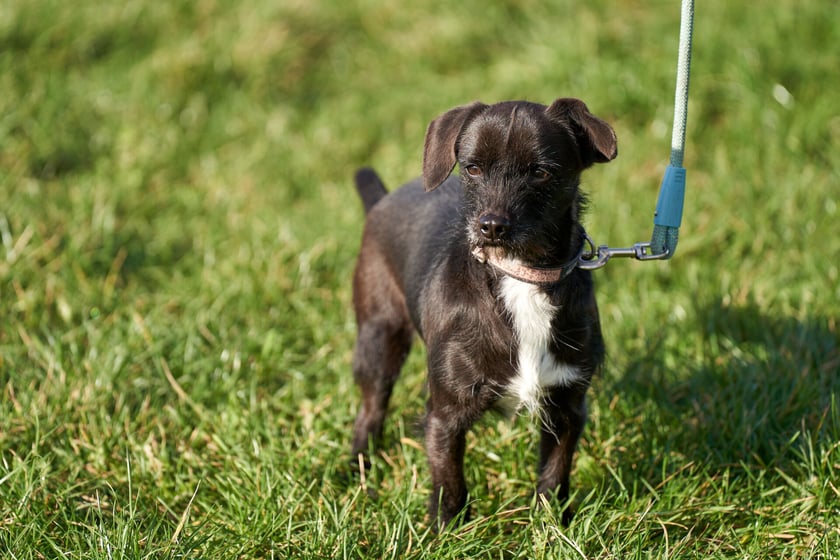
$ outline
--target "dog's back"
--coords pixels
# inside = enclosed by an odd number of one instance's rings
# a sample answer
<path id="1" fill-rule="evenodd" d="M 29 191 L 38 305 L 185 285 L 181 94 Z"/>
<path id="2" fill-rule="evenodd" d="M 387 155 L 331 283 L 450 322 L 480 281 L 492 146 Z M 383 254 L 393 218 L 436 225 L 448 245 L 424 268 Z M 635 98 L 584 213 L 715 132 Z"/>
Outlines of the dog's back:
<path id="1" fill-rule="evenodd" d="M 429 286 L 429 277 L 434 274 L 440 262 L 450 258 L 465 262 L 471 259 L 463 233 L 464 227 L 460 210 L 462 203 L 462 189 L 458 177 L 452 176 L 434 192 L 426 192 L 421 179 L 416 179 L 389 193 L 376 172 L 369 168 L 361 168 L 355 175 L 356 186 L 366 213 L 365 230 L 362 243 L 363 248 L 356 271 L 355 288 L 358 306 L 366 295 L 376 300 L 375 307 L 380 307 L 387 291 L 383 286 L 386 279 L 397 287 L 416 329 L 423 336 L 421 310 L 418 306 L 421 292 Z M 362 290 L 362 284 L 370 287 Z"/>

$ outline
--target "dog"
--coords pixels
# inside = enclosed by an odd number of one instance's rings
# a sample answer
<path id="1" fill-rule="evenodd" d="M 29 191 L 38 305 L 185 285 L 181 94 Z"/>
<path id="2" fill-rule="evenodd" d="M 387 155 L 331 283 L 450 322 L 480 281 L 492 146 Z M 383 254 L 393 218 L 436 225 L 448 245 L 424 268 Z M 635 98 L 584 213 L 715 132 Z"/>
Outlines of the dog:
<path id="1" fill-rule="evenodd" d="M 585 248 L 586 233 L 580 221 L 586 198 L 579 188 L 582 170 L 617 157 L 616 135 L 609 124 L 590 113 L 583 101 L 560 97 L 549 106 L 523 101 L 508 101 L 490 105 L 477 102 L 449 110 L 432 121 L 425 137 L 422 177 L 389 194 L 374 170 L 361 168 L 354 177 L 367 217 L 353 280 L 353 301 L 358 328 L 352 370 L 362 398 L 353 428 L 352 457 L 363 456 L 380 440 L 391 393 L 416 332 L 426 344 L 428 376 L 425 441 L 432 483 L 429 513 L 438 530 L 447 527 L 455 518 L 466 519 L 467 488 L 463 470 L 466 432 L 487 410 L 529 410 L 539 418 L 541 429 L 537 494 L 563 505 L 568 501 L 573 456 L 586 419 L 586 393 L 592 377 L 599 369 L 605 353 L 591 273 L 576 266 Z M 567 524 L 574 512 L 566 506 L 562 519 Z M 451 175 L 457 163 L 461 173 Z"/>

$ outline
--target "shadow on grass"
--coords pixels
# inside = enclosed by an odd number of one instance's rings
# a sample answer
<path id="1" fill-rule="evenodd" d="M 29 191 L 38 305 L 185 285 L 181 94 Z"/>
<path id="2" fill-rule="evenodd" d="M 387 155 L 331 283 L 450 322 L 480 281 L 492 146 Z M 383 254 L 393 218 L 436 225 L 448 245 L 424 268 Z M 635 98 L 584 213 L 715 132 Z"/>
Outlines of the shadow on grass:
<path id="1" fill-rule="evenodd" d="M 836 323 L 833 319 L 816 315 L 803 318 L 769 314 L 755 306 L 733 307 L 717 301 L 697 310 L 697 326 L 700 330 L 701 347 L 685 348 L 687 339 L 698 339 L 695 333 L 664 333 L 650 348 L 649 352 L 629 364 L 625 373 L 608 390 L 627 400 L 631 411 L 639 418 L 642 444 L 640 449 L 627 451 L 634 464 L 645 465 L 651 474 L 662 472 L 662 457 L 670 453 L 704 464 L 713 472 L 735 465 L 786 469 L 797 456 L 799 435 L 808 433 L 815 442 L 836 440 L 838 427 L 832 419 L 832 398 L 840 393 L 840 348 Z"/>

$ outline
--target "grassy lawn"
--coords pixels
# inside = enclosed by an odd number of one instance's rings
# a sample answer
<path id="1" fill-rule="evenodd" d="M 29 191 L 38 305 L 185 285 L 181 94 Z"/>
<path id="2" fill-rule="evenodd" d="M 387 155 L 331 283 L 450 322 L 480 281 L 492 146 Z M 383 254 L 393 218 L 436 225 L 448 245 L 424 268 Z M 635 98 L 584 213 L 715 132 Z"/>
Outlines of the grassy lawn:
<path id="1" fill-rule="evenodd" d="M 590 416 L 572 477 L 578 516 L 569 528 L 559 526 L 559 508 L 531 509 L 537 433 L 530 418 L 485 418 L 469 438 L 467 469 L 474 515 L 472 523 L 435 538 L 425 517 L 429 480 L 418 422 L 423 410 L 424 356 L 418 344 L 396 389 L 384 448 L 364 481 L 349 475 L 349 430 L 358 403 L 349 365 L 355 330 L 348 289 L 363 216 L 350 179 L 357 166 L 373 165 L 391 187 L 419 175 L 425 125 L 454 104 L 524 98 L 545 103 L 561 96 L 578 96 L 618 131 L 620 157 L 584 175 L 592 203 L 585 223 L 597 242 L 621 246 L 649 238 L 655 196 L 669 153 L 679 2 L 468 0 L 462 2 L 369 0 L 187 1 L 5 0 L 0 7 L 0 550 L 3 558 L 244 558 L 840 558 L 840 210 L 839 3 L 826 0 L 779 0 L 770 10 L 725 0 L 698 3 L 687 150 L 688 192 L 678 255 L 666 263 L 613 262 L 595 275 L 610 358 L 591 391 Z"/>

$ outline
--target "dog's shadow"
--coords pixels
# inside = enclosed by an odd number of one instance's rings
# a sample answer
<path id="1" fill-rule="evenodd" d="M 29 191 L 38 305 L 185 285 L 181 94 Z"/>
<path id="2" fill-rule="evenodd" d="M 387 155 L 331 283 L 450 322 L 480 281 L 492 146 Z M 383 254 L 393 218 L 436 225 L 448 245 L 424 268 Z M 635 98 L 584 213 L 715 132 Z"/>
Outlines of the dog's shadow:
<path id="1" fill-rule="evenodd" d="M 642 355 L 632 359 L 623 373 L 605 381 L 602 390 L 618 396 L 620 405 L 616 407 L 624 426 L 637 431 L 639 446 L 623 446 L 616 464 L 634 466 L 621 472 L 629 479 L 642 475 L 655 479 L 691 462 L 715 473 L 731 468 L 777 468 L 786 472 L 794 461 L 801 460 L 807 438 L 818 445 L 838 436 L 840 402 L 834 402 L 840 391 L 840 349 L 836 322 L 832 318 L 816 315 L 801 317 L 768 314 L 754 305 L 735 306 L 716 301 L 695 310 L 701 333 L 669 333 L 664 330 Z"/>

